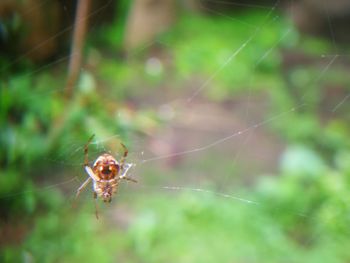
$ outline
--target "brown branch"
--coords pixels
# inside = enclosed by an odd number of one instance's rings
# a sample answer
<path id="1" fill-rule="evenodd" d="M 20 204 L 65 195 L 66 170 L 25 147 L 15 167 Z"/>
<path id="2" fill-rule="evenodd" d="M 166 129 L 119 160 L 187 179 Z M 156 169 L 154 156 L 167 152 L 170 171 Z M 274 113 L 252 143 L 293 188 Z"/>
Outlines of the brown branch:
<path id="1" fill-rule="evenodd" d="M 66 95 L 68 98 L 72 96 L 74 87 L 76 83 L 79 76 L 79 73 L 82 62 L 82 51 L 84 43 L 86 31 L 87 31 L 88 19 L 88 13 L 91 0 L 78 0 L 74 25 L 73 42 L 71 48 L 71 57 L 70 55 L 68 74 L 66 86 Z"/>

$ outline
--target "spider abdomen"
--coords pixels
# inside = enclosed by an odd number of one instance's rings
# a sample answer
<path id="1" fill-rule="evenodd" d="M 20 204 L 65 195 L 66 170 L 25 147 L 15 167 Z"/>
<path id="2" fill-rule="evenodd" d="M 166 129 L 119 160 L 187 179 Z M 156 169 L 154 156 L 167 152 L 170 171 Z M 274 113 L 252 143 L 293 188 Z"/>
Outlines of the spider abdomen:
<path id="1" fill-rule="evenodd" d="M 110 202 L 113 194 L 116 193 L 119 183 L 119 179 L 113 179 L 111 180 L 103 180 L 95 182 L 94 183 L 93 187 L 96 194 L 100 197 L 106 202 Z"/>

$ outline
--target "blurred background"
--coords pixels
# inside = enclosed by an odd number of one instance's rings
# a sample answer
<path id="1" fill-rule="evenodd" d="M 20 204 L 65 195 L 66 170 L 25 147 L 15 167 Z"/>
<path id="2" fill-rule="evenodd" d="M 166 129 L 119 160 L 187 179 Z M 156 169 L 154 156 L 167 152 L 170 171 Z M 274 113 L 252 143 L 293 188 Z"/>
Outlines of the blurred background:
<path id="1" fill-rule="evenodd" d="M 2 0 L 0 6 L 0 262 L 330 262 L 350 262 L 350 256 L 350 84 L 350 2 L 346 0 L 221 1 L 217 0 L 109 0 L 66 0 Z M 98 200 L 100 218 L 96 219 L 92 192 L 90 184 L 75 201 L 76 190 L 87 177 L 83 168 L 84 146 L 92 134 L 96 134 L 89 148 L 90 165 L 102 153 L 107 152 L 119 159 L 122 153 L 121 141 L 129 148 L 128 163 L 134 164 L 128 175 L 138 180 L 137 184 L 122 182 L 110 205 Z"/>

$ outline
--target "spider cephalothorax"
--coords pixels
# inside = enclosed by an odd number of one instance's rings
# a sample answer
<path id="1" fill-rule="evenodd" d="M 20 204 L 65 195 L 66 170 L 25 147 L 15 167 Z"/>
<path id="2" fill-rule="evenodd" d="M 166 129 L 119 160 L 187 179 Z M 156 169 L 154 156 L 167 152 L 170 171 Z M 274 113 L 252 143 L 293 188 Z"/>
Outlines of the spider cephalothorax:
<path id="1" fill-rule="evenodd" d="M 119 164 L 115 159 L 114 157 L 109 154 L 105 153 L 98 157 L 95 162 L 92 169 L 95 174 L 101 179 L 105 180 L 109 180 L 115 178 L 118 174 L 120 169 L 120 165 Z"/>
<path id="2" fill-rule="evenodd" d="M 135 182 L 137 181 L 126 176 L 128 171 L 132 165 L 125 163 L 125 158 L 127 157 L 128 151 L 124 144 L 120 143 L 124 150 L 124 153 L 119 162 L 114 158 L 111 154 L 105 153 L 99 156 L 96 160 L 92 168 L 89 166 L 88 159 L 88 146 L 91 142 L 94 136 L 92 136 L 87 143 L 84 148 L 85 158 L 84 164 L 84 168 L 86 172 L 89 176 L 87 180 L 81 185 L 77 191 L 76 198 L 80 193 L 87 185 L 92 179 L 93 183 L 94 198 L 101 197 L 104 202 L 111 202 L 112 195 L 117 191 L 117 188 L 121 179 L 123 179 Z M 96 217 L 98 217 L 97 206 L 96 204 Z"/>

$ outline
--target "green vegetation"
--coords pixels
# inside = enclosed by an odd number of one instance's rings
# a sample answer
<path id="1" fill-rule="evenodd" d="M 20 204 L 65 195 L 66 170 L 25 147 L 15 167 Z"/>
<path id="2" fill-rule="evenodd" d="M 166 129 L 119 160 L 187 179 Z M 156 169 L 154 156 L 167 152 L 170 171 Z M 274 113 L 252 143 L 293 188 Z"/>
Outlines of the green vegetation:
<path id="1" fill-rule="evenodd" d="M 281 49 L 296 49 L 309 55 L 330 53 L 331 44 L 324 40 L 303 38 L 283 18 L 275 19 L 266 12 L 251 11 L 232 15 L 239 22 L 220 16 L 183 14 L 173 28 L 159 37 L 160 53 L 166 53 L 173 58 L 171 63 L 163 63 L 160 70 L 149 71 L 145 69 L 147 49 L 137 52 L 126 61 L 103 54 L 120 45 L 120 33 L 123 25 L 119 23 L 96 33 L 97 39 L 89 42 L 87 61 L 89 70 L 83 71 L 73 99 L 66 100 L 63 95 L 65 70 L 59 67 L 37 71 L 32 65 L 20 72 L 11 72 L 0 82 L 0 168 L 0 231 L 0 262 L 260 262 L 345 262 L 350 260 L 348 245 L 350 238 L 350 149 L 349 102 L 332 112 L 350 90 L 344 68 L 335 67 L 326 72 L 322 71 L 328 64 L 301 64 L 283 73 Z M 268 115 L 273 118 L 287 112 L 288 117 L 264 124 L 265 128 L 277 135 L 286 145 L 277 175 L 256 175 L 257 179 L 249 186 L 243 186 L 244 182 L 226 186 L 224 191 L 217 189 L 215 181 L 202 191 L 185 190 L 177 191 L 163 190 L 155 184 L 146 191 L 130 191 L 123 187 L 111 205 L 100 204 L 103 216 L 96 221 L 91 193 L 87 190 L 77 204 L 72 206 L 75 189 L 83 179 L 83 146 L 92 133 L 101 140 L 113 137 L 105 143 L 91 145 L 91 160 L 106 148 L 118 153 L 118 141 L 123 141 L 131 150 L 138 145 L 131 140 L 131 134 L 152 134 L 156 128 L 165 125 L 154 108 L 147 105 L 151 92 L 165 88 L 176 94 L 187 94 L 186 87 L 199 81 L 199 87 L 210 80 L 199 96 L 203 99 L 220 103 L 238 96 L 255 94 L 269 97 Z M 137 172 L 143 176 L 150 175 L 152 181 L 163 181 L 186 172 L 182 167 L 166 171 L 145 166 Z M 203 165 L 220 164 L 220 172 L 236 172 L 235 167 L 218 159 L 202 160 Z M 327 104 L 328 93 L 332 85 L 348 87 L 331 104 Z M 254 202 L 245 202 L 235 197 L 241 197 Z M 172 180 L 166 185 L 174 185 Z"/>

